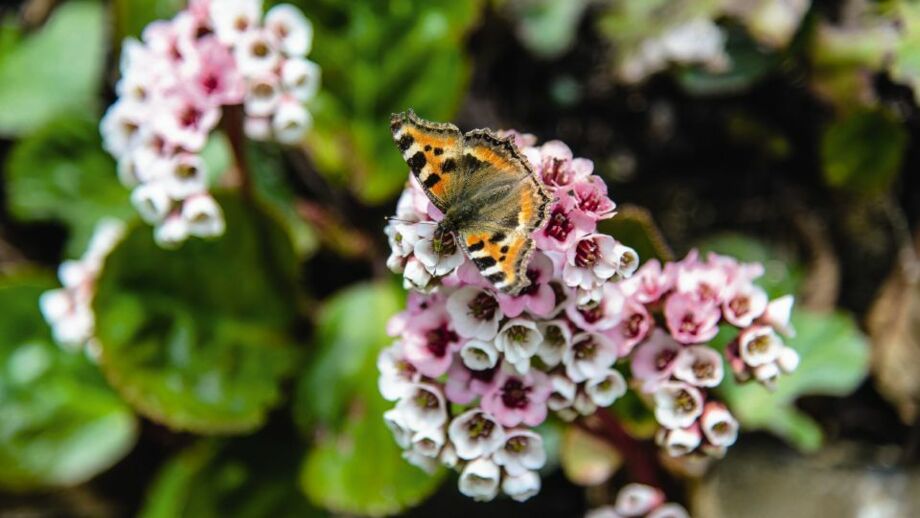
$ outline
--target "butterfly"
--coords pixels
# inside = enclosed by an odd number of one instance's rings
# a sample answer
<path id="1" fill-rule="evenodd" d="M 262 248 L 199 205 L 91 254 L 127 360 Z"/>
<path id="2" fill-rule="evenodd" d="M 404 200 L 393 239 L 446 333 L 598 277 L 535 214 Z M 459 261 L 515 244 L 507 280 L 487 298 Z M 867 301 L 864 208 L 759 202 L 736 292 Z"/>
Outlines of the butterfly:
<path id="1" fill-rule="evenodd" d="M 413 174 L 432 203 L 444 214 L 435 231 L 436 236 L 452 235 L 485 278 L 501 291 L 515 296 L 531 283 L 526 270 L 535 246 L 530 234 L 540 228 L 547 219 L 549 205 L 553 198 L 509 137 L 503 139 L 488 129 L 478 129 L 463 134 L 454 124 L 425 121 L 410 111 L 391 116 L 392 137 Z"/>

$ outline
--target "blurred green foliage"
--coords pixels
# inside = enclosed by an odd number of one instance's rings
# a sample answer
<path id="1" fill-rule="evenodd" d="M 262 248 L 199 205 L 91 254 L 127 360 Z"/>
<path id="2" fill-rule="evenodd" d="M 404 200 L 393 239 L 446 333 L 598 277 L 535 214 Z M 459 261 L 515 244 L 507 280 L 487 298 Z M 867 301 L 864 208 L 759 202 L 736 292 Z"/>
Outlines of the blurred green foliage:
<path id="1" fill-rule="evenodd" d="M 73 111 L 95 113 L 99 106 L 99 89 L 102 83 L 105 52 L 104 8 L 101 3 L 85 1 L 66 2 L 55 10 L 47 23 L 34 34 L 20 35 L 5 24 L 0 47 L 0 136 L 18 136 L 35 129 L 61 113 Z"/>
<path id="2" fill-rule="evenodd" d="M 829 125 L 821 140 L 821 156 L 825 181 L 829 186 L 842 188 L 866 196 L 871 196 L 886 192 L 900 172 L 904 155 L 908 142 L 908 134 L 902 123 L 886 110 L 880 108 L 851 113 Z"/>
<path id="3" fill-rule="evenodd" d="M 140 518 L 203 518 L 233 516 L 237 518 L 260 518 L 269 516 L 277 518 L 319 518 L 327 514 L 310 506 L 297 487 L 297 452 L 304 448 L 296 446 L 296 439 L 285 435 L 277 436 L 263 432 L 237 441 L 205 440 L 182 451 L 161 468 L 146 497 L 144 506 L 140 514 Z"/>
<path id="4" fill-rule="evenodd" d="M 294 369 L 297 354 L 292 333 L 298 306 L 296 259 L 290 240 L 278 222 L 255 206 L 233 195 L 219 196 L 228 228 L 222 237 L 213 241 L 191 240 L 174 252 L 157 246 L 147 225 L 136 225 L 108 257 L 94 302 L 97 323 L 96 331 L 103 348 L 102 367 L 108 379 L 126 400 L 147 417 L 175 428 L 203 433 L 229 433 L 250 431 L 261 425 L 269 408 L 280 401 L 280 380 Z"/>
<path id="5" fill-rule="evenodd" d="M 378 0 L 347 3 L 335 0 L 296 1 L 313 23 L 317 43 L 310 57 L 322 67 L 322 87 L 319 96 L 311 105 L 316 125 L 308 137 L 309 146 L 316 165 L 327 178 L 350 189 L 364 202 L 375 204 L 387 201 L 396 195 L 406 180 L 406 167 L 390 136 L 388 121 L 391 114 L 412 108 L 423 118 L 439 121 L 452 119 L 466 88 L 471 67 L 462 49 L 464 36 L 475 22 L 480 11 L 481 1 L 427 0 Z"/>
<path id="6" fill-rule="evenodd" d="M 56 285 L 48 276 L 31 273 L 20 273 L 0 280 L 0 307 L 4 311 L 0 323 L 0 488 L 22 490 L 79 484 L 108 468 L 126 455 L 136 441 L 137 423 L 129 407 L 106 383 L 96 366 L 80 352 L 67 352 L 54 344 L 48 328 L 37 309 L 40 294 Z"/>
<path id="7" fill-rule="evenodd" d="M 318 425 L 323 431 L 306 457 L 301 474 L 303 489 L 314 503 L 339 513 L 378 516 L 392 514 L 421 501 L 437 488 L 445 473 L 442 468 L 433 477 L 403 460 L 401 451 L 380 416 L 393 405 L 383 399 L 377 387 L 377 355 L 393 341 L 386 333 L 386 321 L 405 306 L 405 292 L 395 282 L 357 285 L 337 294 L 326 302 L 317 323 L 315 359 L 301 377 L 294 406 L 295 416 L 306 432 Z"/>
<path id="8" fill-rule="evenodd" d="M 64 115 L 57 117 L 17 142 L 8 159 L 6 181 L 9 210 L 15 218 L 26 222 L 55 220 L 67 225 L 71 231 L 66 254 L 74 258 L 82 255 L 97 222 L 107 216 L 126 220 L 134 217 L 135 212 L 129 201 L 129 191 L 120 184 L 115 173 L 115 161 L 102 149 L 97 119 L 88 115 Z"/>

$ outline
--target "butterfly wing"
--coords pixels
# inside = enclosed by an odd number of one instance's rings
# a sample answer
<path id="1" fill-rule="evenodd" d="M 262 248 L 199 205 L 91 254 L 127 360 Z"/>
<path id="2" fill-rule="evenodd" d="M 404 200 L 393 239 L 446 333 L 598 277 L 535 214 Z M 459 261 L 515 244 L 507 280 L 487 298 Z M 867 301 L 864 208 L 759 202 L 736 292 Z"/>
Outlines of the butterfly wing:
<path id="1" fill-rule="evenodd" d="M 548 207 L 553 198 L 533 172 L 528 161 L 521 155 L 510 139 L 503 139 L 486 130 L 475 130 L 464 135 L 462 164 L 463 178 L 460 199 L 471 205 L 475 216 L 460 229 L 460 240 L 471 259 L 483 275 L 499 289 L 510 294 L 516 294 L 531 283 L 525 274 L 534 248 L 531 233 L 542 226 L 547 217 Z"/>
<path id="2" fill-rule="evenodd" d="M 420 119 L 413 110 L 391 116 L 391 130 L 393 139 L 412 172 L 433 204 L 442 212 L 446 212 L 458 190 L 456 180 L 462 154 L 463 136 L 457 127 L 449 123 L 436 123 Z"/>

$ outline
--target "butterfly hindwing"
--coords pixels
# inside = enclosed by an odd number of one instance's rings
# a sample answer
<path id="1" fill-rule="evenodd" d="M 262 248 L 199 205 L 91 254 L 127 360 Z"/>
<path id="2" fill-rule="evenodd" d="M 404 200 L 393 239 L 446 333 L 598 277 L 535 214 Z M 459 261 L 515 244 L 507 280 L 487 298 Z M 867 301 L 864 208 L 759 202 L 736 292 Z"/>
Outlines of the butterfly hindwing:
<path id="1" fill-rule="evenodd" d="M 457 190 L 456 176 L 458 176 L 463 142 L 463 135 L 455 125 L 447 123 L 433 123 L 419 118 L 411 111 L 393 115 L 391 119 L 391 130 L 393 139 L 413 173 L 434 205 L 445 213 Z"/>
<path id="2" fill-rule="evenodd" d="M 477 217 L 461 230 L 461 238 L 469 256 L 483 275 L 500 290 L 515 294 L 528 285 L 527 268 L 534 246 L 530 235 L 545 222 L 551 197 L 530 167 L 529 163 L 518 151 L 510 139 L 501 139 L 485 129 L 465 134 L 463 147 L 466 181 L 462 200 L 478 206 Z"/>

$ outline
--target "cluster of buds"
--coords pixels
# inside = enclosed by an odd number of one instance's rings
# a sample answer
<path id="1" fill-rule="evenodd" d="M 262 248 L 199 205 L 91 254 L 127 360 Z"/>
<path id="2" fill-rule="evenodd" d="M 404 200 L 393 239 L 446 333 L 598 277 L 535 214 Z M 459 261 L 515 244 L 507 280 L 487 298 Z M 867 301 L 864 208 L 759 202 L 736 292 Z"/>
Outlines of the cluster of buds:
<path id="1" fill-rule="evenodd" d="M 623 487 L 617 495 L 614 505 L 597 508 L 589 511 L 584 518 L 689 518 L 689 514 L 684 507 L 675 503 L 666 503 L 664 493 L 659 489 L 644 484 L 632 483 Z"/>
<path id="2" fill-rule="evenodd" d="M 79 260 L 67 260 L 61 263 L 58 272 L 59 279 L 63 287 L 42 293 L 39 303 L 43 316 L 51 327 L 53 337 L 59 345 L 71 350 L 75 350 L 85 347 L 88 354 L 92 357 L 98 354 L 99 348 L 94 338 L 95 317 L 92 308 L 92 303 L 96 287 L 96 282 L 102 268 L 104 259 L 124 235 L 125 227 L 120 220 L 106 219 L 97 223 L 86 252 Z"/>
<path id="3" fill-rule="evenodd" d="M 635 251 L 596 231 L 598 221 L 613 216 L 615 206 L 589 160 L 575 158 L 561 141 L 535 147 L 533 136 L 513 134 L 517 144 L 555 198 L 546 224 L 532 234 L 537 248 L 526 270 L 530 284 L 515 297 L 497 291 L 448 237 L 434 238 L 434 222 L 441 217 L 412 179 L 399 201 L 398 216 L 386 228 L 392 248 L 389 266 L 403 275 L 410 292 L 407 309 L 390 320 L 387 332 L 398 340 L 379 355 L 379 387 L 383 396 L 397 405 L 383 416 L 409 461 L 427 470 L 441 464 L 460 470 L 460 492 L 479 500 L 491 500 L 501 491 L 517 500 L 525 500 L 540 490 L 539 470 L 546 460 L 542 437 L 534 430 L 552 410 L 568 420 L 610 405 L 628 389 L 623 375 L 612 367 L 622 352 L 615 341 L 624 299 L 614 281 L 630 277 L 639 264 Z"/>
<path id="4" fill-rule="evenodd" d="M 647 261 L 632 278 L 619 283 L 619 289 L 625 297 L 618 341 L 622 353 L 631 355 L 631 371 L 634 385 L 653 400 L 656 420 L 662 426 L 656 439 L 670 456 L 680 456 L 696 451 L 718 457 L 736 440 L 739 424 L 724 405 L 708 397 L 706 391 L 721 384 L 724 374 L 722 355 L 708 344 L 720 331 L 720 327 L 741 329 L 725 352 L 729 364 L 740 382 L 753 378 L 770 387 L 781 373 L 789 373 L 798 366 L 798 354 L 783 343 L 780 334 L 791 335 L 790 315 L 794 298 L 786 296 L 770 301 L 765 291 L 753 282 L 764 273 L 761 264 L 741 264 L 729 257 L 710 253 L 704 262 L 695 251 L 681 261 L 668 263 L 663 268 L 657 260 Z"/>
<path id="5" fill-rule="evenodd" d="M 123 46 L 120 66 L 121 78 L 116 87 L 118 98 L 102 119 L 101 126 L 105 149 L 117 159 L 120 182 L 133 189 L 131 199 L 144 221 L 156 226 L 155 237 L 162 246 L 176 246 L 189 236 L 210 237 L 224 233 L 223 212 L 208 191 L 208 171 L 201 155 L 209 135 L 221 119 L 223 107 L 243 105 L 246 132 L 251 138 L 266 139 L 273 137 L 284 144 L 298 142 L 313 121 L 304 104 L 316 94 L 320 75 L 317 65 L 305 59 L 312 42 L 312 26 L 298 9 L 285 3 L 272 7 L 263 18 L 261 0 L 194 0 L 170 21 L 155 21 L 145 28 L 141 40 L 127 39 Z"/>

